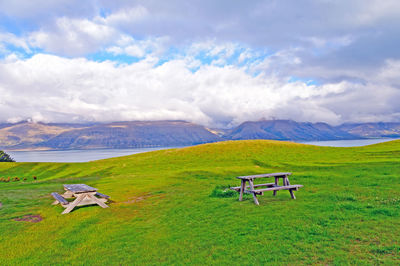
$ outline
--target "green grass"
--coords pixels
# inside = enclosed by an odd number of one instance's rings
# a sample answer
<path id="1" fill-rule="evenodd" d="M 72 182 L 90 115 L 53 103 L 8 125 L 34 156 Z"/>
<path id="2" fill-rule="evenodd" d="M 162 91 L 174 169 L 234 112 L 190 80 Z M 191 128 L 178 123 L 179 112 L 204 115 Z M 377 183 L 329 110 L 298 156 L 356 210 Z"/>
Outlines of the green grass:
<path id="1" fill-rule="evenodd" d="M 0 202 L 4 203 L 0 211 L 0 265 L 37 264 L 119 264 L 123 265 L 142 264 L 218 264 L 250 265 L 259 264 L 328 264 L 332 265 L 369 264 L 384 264 L 391 265 L 400 263 L 400 140 L 358 148 L 341 148 L 321 147 L 284 142 L 259 140 L 215 143 L 179 149 L 164 150 L 86 163 L 0 163 L 0 177 L 29 177 L 29 181 L 0 183 Z M 236 176 L 280 171 L 293 172 L 290 183 L 305 185 L 296 194 L 297 200 L 291 200 L 288 191 L 280 191 L 275 198 L 271 192 L 259 197 L 260 206 L 256 206 L 247 194 L 243 202 L 237 201 L 237 195 L 224 192 L 224 187 L 240 184 Z M 113 201 L 108 209 L 93 206 L 80 208 L 67 215 L 61 215 L 62 207 L 52 205 L 51 192 L 62 192 L 62 183 L 84 183 L 98 188 L 100 192 L 111 196 Z M 40 214 L 44 220 L 38 223 L 18 222 L 12 219 L 28 214 Z M 38 181 L 32 181 L 31 176 L 38 176 Z"/>

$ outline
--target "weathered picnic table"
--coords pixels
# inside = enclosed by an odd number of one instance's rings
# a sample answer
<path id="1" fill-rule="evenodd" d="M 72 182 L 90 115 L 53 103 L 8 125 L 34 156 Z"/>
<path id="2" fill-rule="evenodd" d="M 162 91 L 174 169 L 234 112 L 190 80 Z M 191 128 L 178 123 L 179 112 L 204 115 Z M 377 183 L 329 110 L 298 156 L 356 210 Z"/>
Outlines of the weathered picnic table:
<path id="1" fill-rule="evenodd" d="M 109 198 L 109 196 L 103 194 L 98 192 L 96 188 L 91 187 L 85 184 L 64 184 L 65 194 L 61 195 L 55 192 L 50 194 L 57 200 L 52 205 L 60 204 L 66 209 L 61 213 L 64 214 L 71 212 L 75 207 L 80 206 L 96 204 L 104 208 L 109 208 L 105 203 Z M 71 202 L 67 201 L 66 198 L 75 198 L 75 200 Z"/>
<path id="2" fill-rule="evenodd" d="M 278 190 L 289 190 L 292 199 L 296 199 L 293 190 L 297 190 L 304 185 L 290 185 L 288 177 L 292 173 L 286 172 L 280 173 L 270 173 L 266 174 L 243 176 L 235 177 L 241 180 L 241 187 L 231 187 L 232 190 L 240 191 L 239 201 L 242 201 L 244 193 L 252 194 L 255 204 L 259 205 L 259 203 L 256 195 L 263 195 L 264 192 L 269 191 L 273 191 L 273 195 L 275 196 Z M 254 184 L 254 179 L 263 178 L 270 178 L 272 177 L 276 178 L 274 183 Z M 279 179 L 282 179 L 283 184 L 281 187 L 279 184 Z M 246 186 L 246 182 L 250 183 Z"/>

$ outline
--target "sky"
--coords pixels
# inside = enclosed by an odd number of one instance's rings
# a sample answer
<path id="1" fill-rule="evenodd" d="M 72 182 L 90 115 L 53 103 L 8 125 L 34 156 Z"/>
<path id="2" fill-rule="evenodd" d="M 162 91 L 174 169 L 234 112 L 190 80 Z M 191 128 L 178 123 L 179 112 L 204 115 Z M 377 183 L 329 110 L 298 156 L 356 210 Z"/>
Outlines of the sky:
<path id="1" fill-rule="evenodd" d="M 400 122 L 400 0 L 264 0 L 217 0 L 166 1 L 80 0 L 0 0 L 0 122 L 16 122 L 27 120 L 38 122 L 98 122 L 144 120 L 184 120 L 212 127 L 229 128 L 248 120 L 273 119 L 291 119 L 296 121 L 325 122 L 334 125 L 352 122 Z"/>

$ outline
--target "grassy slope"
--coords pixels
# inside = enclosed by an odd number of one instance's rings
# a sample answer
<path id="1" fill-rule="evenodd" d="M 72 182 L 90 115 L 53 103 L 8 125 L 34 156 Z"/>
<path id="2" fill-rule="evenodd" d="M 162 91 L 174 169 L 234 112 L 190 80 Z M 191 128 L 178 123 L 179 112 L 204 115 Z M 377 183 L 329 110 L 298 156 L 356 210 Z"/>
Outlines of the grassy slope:
<path id="1" fill-rule="evenodd" d="M 355 148 L 332 148 L 273 141 L 238 141 L 209 144 L 180 149 L 158 151 L 86 163 L 0 163 L 0 176 L 38 176 L 39 182 L 0 183 L 0 201 L 4 204 L 0 211 L 0 264 L 87 264 L 149 264 L 206 264 L 305 263 L 335 264 L 352 263 L 366 264 L 383 262 L 389 264 L 400 263 L 400 141 Z M 279 171 L 293 171 L 291 183 L 306 186 L 296 193 L 297 200 L 291 200 L 288 191 L 279 192 L 275 198 L 270 193 L 259 197 L 260 206 L 254 205 L 250 196 L 240 203 L 234 198 L 209 197 L 217 185 L 240 185 L 234 176 Z M 110 195 L 114 202 L 110 208 L 89 207 L 81 208 L 67 215 L 60 215 L 63 207 L 51 205 L 50 193 L 54 191 L 62 192 L 63 183 L 84 183 L 98 188 L 100 192 Z M 26 214 L 41 214 L 45 219 L 39 223 L 16 222 L 11 219 Z"/>

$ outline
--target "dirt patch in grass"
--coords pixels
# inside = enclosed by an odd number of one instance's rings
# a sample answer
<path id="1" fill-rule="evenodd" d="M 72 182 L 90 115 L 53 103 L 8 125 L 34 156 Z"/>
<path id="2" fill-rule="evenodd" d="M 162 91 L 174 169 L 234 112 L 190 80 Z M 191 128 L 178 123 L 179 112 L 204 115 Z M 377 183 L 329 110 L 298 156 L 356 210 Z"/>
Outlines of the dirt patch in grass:
<path id="1" fill-rule="evenodd" d="M 120 202 L 117 203 L 127 204 L 131 204 L 139 202 L 148 198 L 152 196 L 150 195 L 142 195 L 144 196 L 140 196 L 133 198 L 132 198 L 126 201 Z"/>
<path id="2" fill-rule="evenodd" d="M 15 221 L 23 221 L 28 222 L 37 223 L 43 220 L 43 218 L 39 215 L 24 215 L 24 216 L 17 218 L 12 219 Z"/>
<path id="3" fill-rule="evenodd" d="M 115 202 L 115 204 L 131 204 L 140 202 L 150 198 L 162 198 L 165 196 L 163 191 L 159 191 L 157 192 L 151 193 L 135 197 L 128 199 L 129 200 L 119 202 Z"/>
<path id="4" fill-rule="evenodd" d="M 0 208 L 2 208 L 2 203 L 0 201 Z"/>

